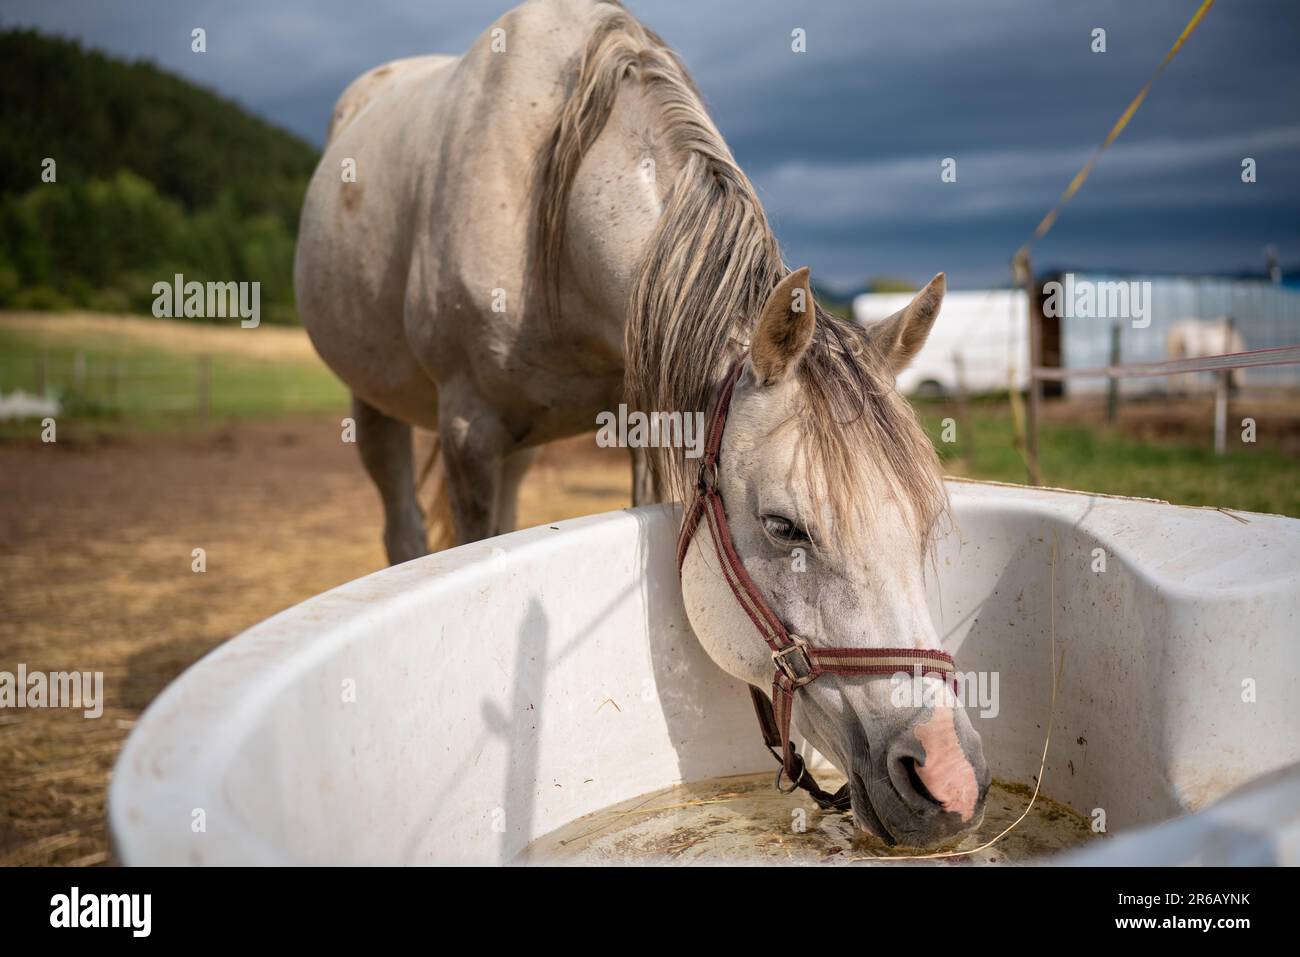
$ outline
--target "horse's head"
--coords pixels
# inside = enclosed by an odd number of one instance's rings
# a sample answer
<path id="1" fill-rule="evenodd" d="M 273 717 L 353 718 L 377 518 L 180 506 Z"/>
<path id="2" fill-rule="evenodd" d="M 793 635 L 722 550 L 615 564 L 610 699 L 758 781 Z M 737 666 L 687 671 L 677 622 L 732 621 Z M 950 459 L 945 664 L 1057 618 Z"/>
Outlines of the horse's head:
<path id="1" fill-rule="evenodd" d="M 735 549 L 770 608 L 788 629 L 814 647 L 941 648 L 928 613 L 923 582 L 925 543 L 945 500 L 934 452 L 907 404 L 894 390 L 894 375 L 919 351 L 939 310 L 946 284 L 940 274 L 904 310 L 865 331 L 816 311 L 806 268 L 780 281 L 755 325 L 748 356 L 735 388 L 723 438 L 717 479 Z M 989 779 L 980 740 L 968 717 L 936 676 L 921 679 L 928 694 L 902 693 L 893 678 L 823 674 L 794 693 L 793 726 L 847 775 L 856 823 L 891 843 L 926 847 L 980 823 Z M 707 529 L 695 535 L 683 568 L 683 595 L 693 628 L 712 657 L 730 673 L 763 689 L 771 687 L 773 658 L 725 579 Z"/>

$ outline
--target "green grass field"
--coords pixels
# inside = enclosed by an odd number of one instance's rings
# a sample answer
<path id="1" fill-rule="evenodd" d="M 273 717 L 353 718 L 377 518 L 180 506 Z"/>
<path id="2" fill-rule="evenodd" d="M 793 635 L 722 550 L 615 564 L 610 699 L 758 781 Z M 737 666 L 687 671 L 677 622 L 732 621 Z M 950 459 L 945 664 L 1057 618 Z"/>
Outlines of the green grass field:
<path id="1" fill-rule="evenodd" d="M 1300 460 L 1268 443 L 1242 444 L 1230 429 L 1229 449 L 1223 457 L 1213 454 L 1208 434 L 1201 442 L 1141 439 L 1116 427 L 1048 422 L 1040 428 L 1040 461 L 1045 485 L 1112 494 L 1156 498 L 1180 504 L 1210 506 L 1300 516 Z M 973 404 L 970 414 L 971 440 L 969 461 L 962 460 L 960 443 L 940 442 L 943 418 L 953 412 L 925 403 L 920 406 L 922 421 L 939 451 L 946 472 L 972 478 L 1025 484 L 1028 476 L 1022 456 L 1014 446 L 1011 414 L 1005 404 Z"/>
<path id="2" fill-rule="evenodd" d="M 314 355 L 269 358 L 241 355 L 229 350 L 201 351 L 117 343 L 105 336 L 39 338 L 27 331 L 0 326 L 0 393 L 19 389 L 37 393 L 43 366 L 47 389 L 64 404 L 64 416 L 88 431 L 183 428 L 202 418 L 203 409 L 211 419 L 266 418 L 337 411 L 345 415 L 349 399 L 345 388 Z"/>

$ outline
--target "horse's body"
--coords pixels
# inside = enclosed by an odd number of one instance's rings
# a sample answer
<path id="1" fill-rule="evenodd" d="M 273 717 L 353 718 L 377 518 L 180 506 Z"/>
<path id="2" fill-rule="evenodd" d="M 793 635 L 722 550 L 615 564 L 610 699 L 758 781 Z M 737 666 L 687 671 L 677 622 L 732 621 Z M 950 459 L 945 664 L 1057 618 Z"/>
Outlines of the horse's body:
<path id="1" fill-rule="evenodd" d="M 457 541 L 464 542 L 511 530 L 517 489 L 532 450 L 543 443 L 594 429 L 596 413 L 617 406 L 623 395 L 625 305 L 647 240 L 654 228 L 670 158 L 661 153 L 655 118 L 635 89 L 628 90 L 572 185 L 568 234 L 585 267 L 579 272 L 564 263 L 558 278 L 560 307 L 548 322 L 529 286 L 534 172 L 575 63 L 595 24 L 618 9 L 584 0 L 529 3 L 505 15 L 462 56 L 404 59 L 356 80 L 338 104 L 327 148 L 310 186 L 302 217 L 295 273 L 298 306 L 315 348 L 355 395 L 361 452 L 385 502 L 390 560 L 401 561 L 425 553 L 424 531 L 416 505 L 410 453 L 410 423 L 439 432 Z M 344 160 L 355 160 L 356 183 L 343 180 Z M 645 175 L 644 159 L 654 160 L 658 181 Z"/>
<path id="2" fill-rule="evenodd" d="M 1247 349 L 1242 335 L 1227 317 L 1221 317 L 1213 320 L 1187 319 L 1172 323 L 1166 335 L 1167 357 L 1172 360 L 1243 352 Z M 1185 373 L 1170 377 L 1169 388 L 1174 392 L 1187 393 L 1211 387 L 1211 378 L 1200 373 Z M 1228 388 L 1236 390 L 1244 384 L 1245 370 L 1238 369 L 1228 372 Z"/>
<path id="3" fill-rule="evenodd" d="M 944 295 L 937 276 L 908 307 L 866 331 L 815 308 L 807 270 L 788 271 L 755 191 L 731 155 L 674 53 L 616 4 L 584 0 L 535 0 L 503 16 L 463 56 L 401 60 L 356 80 L 338 104 L 327 148 L 305 199 L 295 276 L 299 308 L 317 351 L 354 392 L 359 451 L 385 503 L 385 540 L 394 563 L 424 553 L 425 533 L 414 493 L 410 425 L 438 431 L 457 540 L 473 541 L 511 528 L 518 482 L 538 444 L 594 429 L 597 414 L 625 401 L 644 411 L 693 414 L 711 407 L 725 370 L 740 362 L 714 478 L 726 501 L 729 539 L 772 613 L 815 648 L 940 648 L 926 609 L 921 555 L 945 499 L 934 450 L 893 385 L 894 375 L 920 350 Z M 793 696 L 793 725 L 844 771 L 858 823 L 889 840 L 923 846 L 969 827 L 981 817 L 989 775 L 968 717 L 956 702 L 898 703 L 888 681 L 825 673 Z M 696 635 L 720 667 L 757 687 L 771 682 L 773 660 L 699 533 L 683 543 L 683 595 Z M 698 466 L 680 448 L 645 450 L 634 498 L 689 489 Z M 356 183 L 341 173 L 354 160 Z"/>

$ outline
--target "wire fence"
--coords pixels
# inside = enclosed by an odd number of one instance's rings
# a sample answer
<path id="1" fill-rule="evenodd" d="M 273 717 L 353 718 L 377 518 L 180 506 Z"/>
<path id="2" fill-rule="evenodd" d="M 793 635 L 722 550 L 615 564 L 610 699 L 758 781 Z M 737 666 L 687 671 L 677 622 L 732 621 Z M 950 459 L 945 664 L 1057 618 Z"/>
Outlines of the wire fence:
<path id="1" fill-rule="evenodd" d="M 1214 449 L 1217 454 L 1225 454 L 1227 445 L 1227 422 L 1232 390 L 1231 373 L 1236 370 L 1295 364 L 1300 364 L 1300 344 L 1205 356 L 1196 356 L 1158 362 L 1112 363 L 1103 366 L 1072 368 L 1042 365 L 1041 343 L 1042 335 L 1031 334 L 1031 358 L 1028 433 L 1025 445 L 1026 463 L 1031 481 L 1041 485 L 1041 466 L 1038 455 L 1040 415 L 1038 411 L 1042 400 L 1042 383 L 1085 378 L 1106 378 L 1109 384 L 1108 397 L 1109 415 L 1113 422 L 1116 412 L 1118 391 L 1117 386 L 1119 379 L 1182 375 L 1209 372 L 1215 374 L 1214 409 Z M 1030 308 L 1030 326 L 1042 323 L 1041 310 Z M 1113 358 L 1118 359 L 1118 347 L 1112 351 Z"/>
<path id="2" fill-rule="evenodd" d="M 1035 377 L 1045 381 L 1060 381 L 1073 378 L 1120 378 L 1166 376 L 1189 373 L 1224 372 L 1239 369 L 1295 364 L 1300 364 L 1300 345 L 1292 345 L 1276 348 L 1260 349 L 1237 353 L 1193 357 L 1157 362 L 1142 362 L 1080 368 L 1044 367 L 1039 365 L 1032 370 Z"/>
<path id="3" fill-rule="evenodd" d="M 61 414 L 76 417 L 116 416 L 133 418 L 168 417 L 203 419 L 231 416 L 268 416 L 347 409 L 347 392 L 327 371 L 310 366 L 249 360 L 217 353 L 160 357 L 116 356 L 78 352 L 66 355 L 44 354 L 0 357 L 0 396 L 21 392 L 55 402 Z"/>

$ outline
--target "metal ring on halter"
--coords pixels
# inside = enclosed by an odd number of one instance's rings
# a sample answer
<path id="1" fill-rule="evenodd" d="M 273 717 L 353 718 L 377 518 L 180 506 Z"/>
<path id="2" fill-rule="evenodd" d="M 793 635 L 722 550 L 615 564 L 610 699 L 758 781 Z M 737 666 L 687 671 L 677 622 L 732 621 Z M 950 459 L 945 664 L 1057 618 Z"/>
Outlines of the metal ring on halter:
<path id="1" fill-rule="evenodd" d="M 782 775 L 785 771 L 784 762 L 778 757 L 779 764 L 774 783 L 775 789 L 782 794 L 789 794 L 799 788 L 801 782 L 807 774 L 807 767 L 800 757 L 800 770 L 798 778 L 794 779 L 790 788 L 786 789 L 781 787 L 781 779 Z"/>

